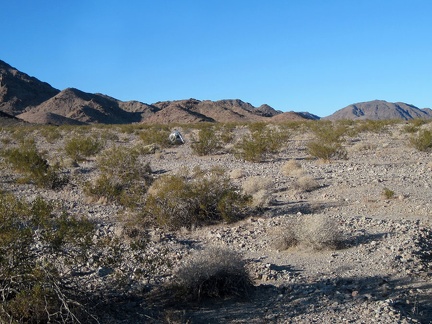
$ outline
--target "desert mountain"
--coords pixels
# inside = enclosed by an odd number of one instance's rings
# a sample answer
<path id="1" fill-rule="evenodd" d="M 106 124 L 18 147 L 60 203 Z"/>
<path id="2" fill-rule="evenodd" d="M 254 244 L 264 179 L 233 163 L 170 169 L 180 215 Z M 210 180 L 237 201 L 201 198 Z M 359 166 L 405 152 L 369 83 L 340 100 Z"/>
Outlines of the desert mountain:
<path id="1" fill-rule="evenodd" d="M 374 120 L 399 119 L 408 120 L 418 118 L 423 118 L 427 119 L 432 118 L 432 110 L 427 108 L 423 109 L 418 108 L 412 105 L 400 102 L 394 103 L 381 100 L 375 100 L 373 101 L 363 102 L 350 105 L 337 111 L 333 114 L 323 119 L 333 120 L 348 119 L 369 119 Z"/>
<path id="2" fill-rule="evenodd" d="M 281 113 L 266 104 L 256 108 L 249 103 L 244 102 L 238 99 L 214 101 L 206 100 L 202 101 L 194 99 L 187 100 L 167 101 L 154 103 L 153 105 L 161 110 L 144 122 L 169 122 L 166 118 L 168 113 L 171 115 L 171 119 L 177 120 L 181 122 L 196 122 L 200 121 L 215 122 L 244 122 L 269 120 L 269 118 Z"/>
<path id="3" fill-rule="evenodd" d="M 99 94 L 91 94 L 72 88 L 67 88 L 41 104 L 17 116 L 17 117 L 29 122 L 36 123 L 44 123 L 44 118 L 52 119 L 50 116 L 44 117 L 44 115 L 53 114 L 67 118 L 62 121 L 74 120 L 83 123 L 125 124 L 142 121 L 143 116 L 150 113 L 154 108 L 142 103 L 134 102 L 123 102 L 105 95 Z"/>
<path id="4" fill-rule="evenodd" d="M 59 93 L 59 91 L 48 84 L 17 70 L 6 63 L 0 60 L 0 110 L 11 115 L 16 115 L 21 113 L 30 107 L 38 105 Z"/>
<path id="5" fill-rule="evenodd" d="M 138 123 L 142 122 L 151 123 L 184 123 L 207 122 L 237 122 L 270 121 L 276 116 L 281 115 L 277 120 L 310 119 L 308 115 L 293 113 L 282 113 L 265 104 L 259 107 L 255 107 L 238 99 L 214 101 L 206 100 L 202 101 L 194 99 L 158 102 L 151 105 L 136 101 L 121 101 L 103 94 L 95 94 L 87 93 L 77 89 L 70 88 L 60 91 L 52 87 L 48 84 L 19 71 L 0 60 L 0 111 L 17 117 L 30 123 L 54 124 L 59 125 L 63 124 L 102 123 L 109 124 Z"/>

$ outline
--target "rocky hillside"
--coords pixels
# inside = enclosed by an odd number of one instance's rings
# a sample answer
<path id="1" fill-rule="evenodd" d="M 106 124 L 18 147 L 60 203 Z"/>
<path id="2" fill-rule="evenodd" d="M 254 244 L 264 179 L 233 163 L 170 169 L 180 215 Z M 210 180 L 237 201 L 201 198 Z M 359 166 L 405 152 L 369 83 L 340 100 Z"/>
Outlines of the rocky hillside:
<path id="1" fill-rule="evenodd" d="M 393 103 L 382 100 L 375 100 L 373 101 L 363 102 L 350 105 L 337 111 L 333 114 L 324 118 L 329 120 L 352 119 L 367 119 L 374 120 L 399 119 L 408 120 L 418 118 L 423 118 L 427 119 L 432 118 L 431 110 L 427 108 L 423 109 L 418 108 L 412 105 L 400 102 Z"/>
<path id="2" fill-rule="evenodd" d="M 48 84 L 17 70 L 6 63 L 0 60 L 0 111 L 13 115 L 16 115 L 24 111 L 30 107 L 38 105 L 56 95 L 59 91 Z"/>
<path id="3" fill-rule="evenodd" d="M 32 123 L 37 123 L 44 120 L 48 114 L 55 114 L 76 122 L 87 123 L 124 124 L 141 121 L 144 114 L 153 109 L 149 106 L 142 103 L 132 103 L 122 102 L 111 97 L 99 94 L 91 94 L 72 88 L 67 88 L 41 104 L 17 116 L 17 117 Z M 121 107 L 132 110 L 128 111 Z"/>

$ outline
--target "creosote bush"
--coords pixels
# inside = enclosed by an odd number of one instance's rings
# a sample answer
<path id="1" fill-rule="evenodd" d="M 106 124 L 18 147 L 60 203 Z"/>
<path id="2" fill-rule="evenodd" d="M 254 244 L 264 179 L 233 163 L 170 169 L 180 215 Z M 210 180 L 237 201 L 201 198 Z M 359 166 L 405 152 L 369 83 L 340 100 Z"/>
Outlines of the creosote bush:
<path id="1" fill-rule="evenodd" d="M 252 162 L 262 162 L 268 155 L 277 153 L 280 150 L 287 145 L 287 141 L 289 137 L 288 131 L 273 125 L 267 125 L 263 123 L 256 123 L 249 125 L 250 132 L 243 137 L 234 147 L 234 154 L 237 158 Z"/>
<path id="2" fill-rule="evenodd" d="M 51 189 L 58 189 L 68 183 L 68 177 L 60 175 L 58 165 L 50 166 L 47 161 L 37 149 L 33 141 L 28 142 L 23 142 L 20 147 L 8 149 L 3 151 L 2 154 L 8 164 L 18 172 L 24 175 L 24 178 L 20 181 L 34 183 L 39 186 Z"/>
<path id="3" fill-rule="evenodd" d="M 171 132 L 169 127 L 166 125 L 154 125 L 150 126 L 146 126 L 144 129 L 140 130 L 139 135 L 144 144 L 144 145 L 148 145 L 155 144 L 161 148 L 165 148 L 171 146 L 171 144 L 169 140 L 169 136 Z"/>
<path id="4" fill-rule="evenodd" d="M 224 248 L 210 247 L 205 250 L 194 252 L 189 258 L 176 272 L 172 286 L 176 297 L 187 301 L 192 300 L 198 301 L 204 298 L 222 298 L 231 296 L 242 297 L 247 297 L 252 291 L 253 287 L 253 283 L 245 267 L 245 263 L 240 255 L 235 251 Z"/>
<path id="5" fill-rule="evenodd" d="M 102 152 L 98 157 L 96 161 L 97 166 L 100 171 L 98 178 L 92 183 L 87 183 L 85 189 L 88 194 L 99 198 L 103 197 L 111 201 L 117 202 L 128 207 L 136 207 L 143 203 L 145 193 L 152 182 L 152 171 L 149 164 L 143 161 L 138 150 L 133 148 L 121 147 L 113 147 Z"/>
<path id="6" fill-rule="evenodd" d="M 73 312 L 81 307 L 72 292 L 66 288 L 66 283 L 56 267 L 61 260 L 68 259 L 76 263 L 82 261 L 93 235 L 93 224 L 83 219 L 78 219 L 64 214 L 60 216 L 53 215 L 53 206 L 39 197 L 30 204 L 24 202 L 8 194 L 0 193 L 0 322 L 5 323 L 17 323 L 78 322 L 77 314 Z"/>
<path id="7" fill-rule="evenodd" d="M 334 159 L 347 159 L 347 153 L 346 149 L 342 145 L 343 141 L 343 137 L 347 131 L 347 127 L 342 124 L 334 124 L 330 122 L 317 122 L 312 125 L 311 129 L 315 136 L 315 139 L 310 141 L 307 145 L 307 150 L 309 154 L 313 157 L 327 161 Z"/>
<path id="8" fill-rule="evenodd" d="M 322 215 L 302 215 L 300 219 L 291 221 L 286 227 L 282 228 L 274 238 L 273 243 L 273 247 L 279 250 L 285 250 L 292 247 L 298 246 L 309 249 L 315 250 L 332 249 L 336 249 L 342 247 L 343 236 L 338 227 L 337 222 Z"/>
<path id="9" fill-rule="evenodd" d="M 418 150 L 423 152 L 427 152 L 432 150 L 432 132 L 429 130 L 424 129 L 419 131 L 417 135 L 414 135 L 409 139 L 411 146 Z"/>
<path id="10" fill-rule="evenodd" d="M 68 156 L 73 159 L 77 161 L 82 161 L 90 157 L 95 155 L 100 152 L 103 148 L 105 144 L 100 140 L 92 136 L 76 136 L 66 141 L 65 146 L 65 151 Z"/>
<path id="11" fill-rule="evenodd" d="M 219 135 L 212 126 L 207 126 L 207 127 L 200 129 L 198 135 L 197 139 L 193 138 L 193 142 L 191 145 L 192 150 L 197 154 L 201 156 L 212 154 L 214 154 L 222 147 L 221 142 Z"/>
<path id="12" fill-rule="evenodd" d="M 242 194 L 236 186 L 231 183 L 229 178 L 225 173 L 225 171 L 217 168 L 209 170 L 202 170 L 197 168 L 191 172 L 186 170 L 181 173 L 173 175 L 165 175 L 156 180 L 149 189 L 147 199 L 144 208 L 144 214 L 145 218 L 151 219 L 161 226 L 173 229 L 179 229 L 183 227 L 189 228 L 222 222 L 233 222 L 244 217 L 251 199 L 250 196 Z"/>

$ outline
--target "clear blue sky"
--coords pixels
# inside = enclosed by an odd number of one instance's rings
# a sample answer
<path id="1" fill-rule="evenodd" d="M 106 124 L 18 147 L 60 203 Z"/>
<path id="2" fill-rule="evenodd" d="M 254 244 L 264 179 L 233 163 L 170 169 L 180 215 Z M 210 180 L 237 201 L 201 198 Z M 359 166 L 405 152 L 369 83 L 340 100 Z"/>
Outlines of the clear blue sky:
<path id="1" fill-rule="evenodd" d="M 0 58 L 16 68 L 61 90 L 71 86 L 87 92 L 99 92 L 124 100 L 137 100 L 147 103 L 159 101 L 193 98 L 202 100 L 239 99 L 257 106 L 265 103 L 282 111 L 307 111 L 324 117 L 352 103 L 377 99 L 406 102 L 421 108 L 432 107 L 432 0 L 192 0 L 78 0 L 74 1 L 34 0 L 1 0 L 0 39 Z"/>

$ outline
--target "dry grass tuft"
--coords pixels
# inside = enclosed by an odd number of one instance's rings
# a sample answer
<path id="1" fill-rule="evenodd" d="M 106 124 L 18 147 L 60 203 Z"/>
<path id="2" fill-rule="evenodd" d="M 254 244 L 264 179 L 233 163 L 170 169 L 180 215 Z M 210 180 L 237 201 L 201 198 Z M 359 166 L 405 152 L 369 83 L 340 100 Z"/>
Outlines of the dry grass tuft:
<path id="1" fill-rule="evenodd" d="M 225 248 L 211 247 L 205 250 L 194 253 L 189 258 L 177 271 L 174 278 L 173 287 L 177 297 L 184 300 L 200 300 L 203 298 L 221 298 L 231 296 L 245 297 L 252 291 L 253 283 L 245 267 L 245 263 L 239 253 Z"/>
<path id="2" fill-rule="evenodd" d="M 309 192 L 319 188 L 320 186 L 318 182 L 312 177 L 308 175 L 304 175 L 296 179 L 294 183 L 294 188 L 300 191 L 305 192 Z"/>
<path id="3" fill-rule="evenodd" d="M 300 172 L 303 172 L 302 167 L 300 163 L 294 160 L 288 160 L 283 166 L 282 164 L 281 170 L 282 174 L 286 176 L 294 176 Z"/>
<path id="4" fill-rule="evenodd" d="M 276 234 L 272 241 L 272 248 L 279 250 L 285 250 L 297 246 L 314 250 L 336 249 L 342 247 L 343 236 L 338 227 L 337 222 L 322 215 L 303 215 L 299 220 L 294 220 Z"/>

